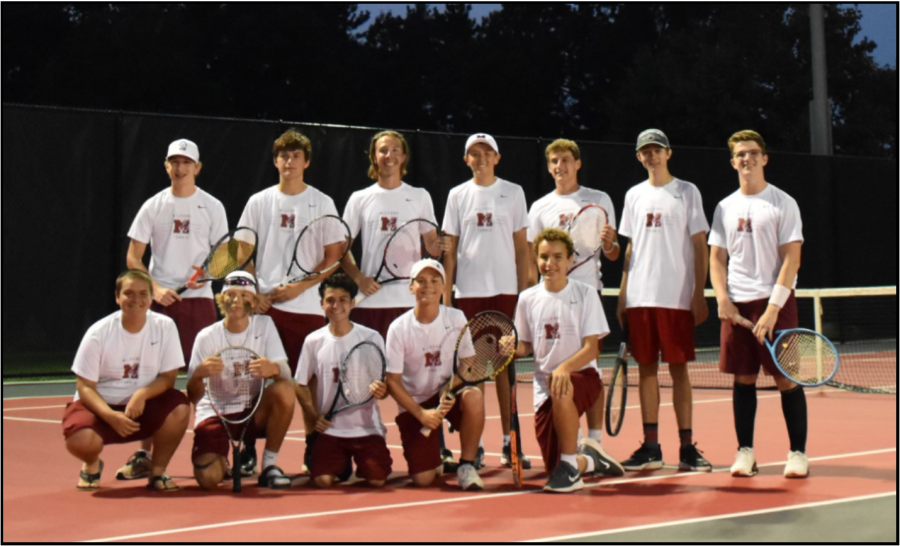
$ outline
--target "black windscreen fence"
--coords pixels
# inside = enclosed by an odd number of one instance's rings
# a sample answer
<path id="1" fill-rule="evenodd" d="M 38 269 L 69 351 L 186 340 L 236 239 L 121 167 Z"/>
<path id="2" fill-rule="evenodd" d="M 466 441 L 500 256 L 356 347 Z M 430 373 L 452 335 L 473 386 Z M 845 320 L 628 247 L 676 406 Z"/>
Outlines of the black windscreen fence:
<path id="1" fill-rule="evenodd" d="M 117 308 L 114 299 L 114 279 L 125 267 L 128 228 L 143 202 L 170 184 L 163 165 L 167 146 L 173 140 L 186 137 L 199 145 L 203 169 L 196 183 L 225 204 L 230 228 L 235 225 L 249 196 L 279 181 L 271 153 L 273 140 L 293 126 L 311 138 L 313 150 L 306 182 L 331 196 L 341 212 L 351 193 L 374 183 L 367 177 L 369 140 L 378 129 L 266 121 L 203 118 L 62 109 L 4 104 L 2 110 L 3 259 L 6 267 L 3 286 L 2 377 L 66 374 L 85 329 Z M 897 160 L 813 156 L 770 151 L 767 179 L 796 198 L 803 213 L 805 242 L 799 286 L 805 288 L 896 285 L 897 267 L 893 253 L 897 246 Z M 472 177 L 463 160 L 466 135 L 401 130 L 412 148 L 406 183 L 429 190 L 440 222 L 449 190 Z M 581 142 L 580 184 L 609 192 L 619 216 L 626 191 L 647 177 L 634 155 L 633 143 Z M 673 174 L 699 186 L 709 222 L 717 203 L 739 187 L 724 143 L 731 130 L 725 129 L 722 149 L 681 148 L 676 141 L 669 165 Z M 496 137 L 502 154 L 496 174 L 523 187 L 529 204 L 555 188 L 543 155 L 550 138 Z M 603 265 L 605 286 L 618 287 L 623 259 Z M 482 257 L 490 268 L 492 256 Z"/>

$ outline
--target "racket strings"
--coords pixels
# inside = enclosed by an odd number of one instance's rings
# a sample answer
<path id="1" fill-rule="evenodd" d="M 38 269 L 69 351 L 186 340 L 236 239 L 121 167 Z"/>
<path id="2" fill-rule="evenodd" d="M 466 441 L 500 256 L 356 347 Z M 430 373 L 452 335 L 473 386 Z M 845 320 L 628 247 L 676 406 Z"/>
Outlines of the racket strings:
<path id="1" fill-rule="evenodd" d="M 435 242 L 430 250 L 422 233 L 423 229 L 429 232 L 435 229 L 434 225 L 428 222 L 420 221 L 412 221 L 404 225 L 392 235 L 385 250 L 385 263 L 390 272 L 396 277 L 407 278 L 411 276 L 412 266 L 419 260 L 429 258 L 438 259 L 441 254 L 439 243 Z"/>
<path id="2" fill-rule="evenodd" d="M 353 350 L 342 363 L 341 374 L 342 394 L 350 405 L 357 405 L 365 403 L 373 397 L 370 387 L 375 381 L 384 381 L 384 365 L 380 351 L 376 346 L 364 345 Z"/>
<path id="3" fill-rule="evenodd" d="M 332 216 L 326 216 L 315 220 L 304 230 L 297 242 L 295 249 L 295 259 L 301 270 L 308 274 L 326 271 L 336 266 L 349 247 L 349 233 L 347 227 L 339 218 Z M 325 247 L 339 242 L 341 246 L 337 259 L 324 262 L 326 256 Z"/>
<path id="4" fill-rule="evenodd" d="M 515 335 L 514 327 L 508 319 L 498 314 L 477 315 L 467 326 L 470 337 L 472 351 L 461 350 L 459 354 L 458 375 L 467 382 L 477 382 L 494 377 L 507 367 L 515 351 L 515 343 L 500 343 L 503 338 Z"/>
<path id="5" fill-rule="evenodd" d="M 238 237 L 248 230 L 239 230 L 233 237 L 219 245 L 211 255 L 206 269 L 209 277 L 219 279 L 223 278 L 228 274 L 240 268 L 249 261 L 252 256 L 256 245 L 254 241 L 242 240 Z M 246 235 L 246 237 L 252 237 L 251 233 Z"/>
<path id="6" fill-rule="evenodd" d="M 816 383 L 830 376 L 836 367 L 838 358 L 832 345 L 824 341 L 814 333 L 798 332 L 792 332 L 780 338 L 775 349 L 775 357 L 784 372 L 790 377 L 802 383 Z"/>
<path id="7" fill-rule="evenodd" d="M 244 413 L 254 407 L 257 398 L 261 393 L 263 379 L 250 373 L 249 368 L 250 362 L 258 357 L 250 351 L 245 349 L 228 349 L 219 354 L 225 367 L 222 372 L 208 378 L 207 391 L 211 402 L 222 416 L 230 416 Z"/>
<path id="8" fill-rule="evenodd" d="M 599 207 L 588 207 L 577 215 L 573 221 L 570 232 L 575 248 L 577 254 L 581 256 L 590 255 L 594 254 L 601 246 L 600 234 L 607 221 L 605 213 Z"/>

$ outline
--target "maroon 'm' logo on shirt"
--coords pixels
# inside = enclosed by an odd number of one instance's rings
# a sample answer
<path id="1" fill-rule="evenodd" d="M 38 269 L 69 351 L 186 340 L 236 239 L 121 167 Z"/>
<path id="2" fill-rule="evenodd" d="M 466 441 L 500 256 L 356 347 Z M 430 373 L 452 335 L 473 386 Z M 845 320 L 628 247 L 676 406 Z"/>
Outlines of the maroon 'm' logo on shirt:
<path id="1" fill-rule="evenodd" d="M 646 227 L 661 227 L 661 213 L 647 213 Z"/>
<path id="2" fill-rule="evenodd" d="M 559 323 L 553 324 L 544 324 L 545 334 L 545 339 L 560 339 L 559 328 Z"/>
<path id="3" fill-rule="evenodd" d="M 492 213 L 477 213 L 477 227 L 492 227 Z"/>
<path id="4" fill-rule="evenodd" d="M 176 219 L 174 222 L 174 233 L 189 234 L 190 232 L 190 220 L 181 221 Z"/>
<path id="5" fill-rule="evenodd" d="M 563 229 L 569 229 L 574 217 L 574 213 L 567 214 L 559 214 L 559 227 Z"/>
<path id="6" fill-rule="evenodd" d="M 744 219 L 745 218 L 738 218 L 738 226 L 737 231 L 740 232 L 753 233 L 752 224 L 752 219 L 748 218 Z"/>
<path id="7" fill-rule="evenodd" d="M 381 231 L 397 231 L 397 217 L 381 217 Z"/>
<path id="8" fill-rule="evenodd" d="M 140 364 L 136 363 L 134 364 L 124 364 L 123 374 L 122 379 L 139 379 L 139 370 Z"/>
<path id="9" fill-rule="evenodd" d="M 425 352 L 425 357 L 425 367 L 441 367 L 441 354 L 440 350 L 432 353 Z"/>
<path id="10" fill-rule="evenodd" d="M 293 229 L 295 226 L 295 215 L 281 214 L 281 228 L 288 228 Z"/>
<path id="11" fill-rule="evenodd" d="M 332 367 L 333 380 L 334 384 L 339 382 L 339 368 L 335 367 L 333 369 Z"/>

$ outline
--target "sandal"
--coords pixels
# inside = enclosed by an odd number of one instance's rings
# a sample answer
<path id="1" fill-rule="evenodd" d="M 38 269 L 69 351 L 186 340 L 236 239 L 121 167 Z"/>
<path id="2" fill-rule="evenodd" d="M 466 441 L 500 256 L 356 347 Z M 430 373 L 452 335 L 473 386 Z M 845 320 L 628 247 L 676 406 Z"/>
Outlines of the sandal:
<path id="1" fill-rule="evenodd" d="M 167 475 L 151 477 L 146 487 L 148 490 L 164 492 L 172 492 L 177 491 L 181 488 Z"/>
<path id="2" fill-rule="evenodd" d="M 79 490 L 84 491 L 89 491 L 99 489 L 99 483 L 103 470 L 103 461 L 100 459 L 98 472 L 94 474 L 88 474 L 85 470 L 81 470 L 79 475 L 81 482 L 75 487 Z M 83 483 L 87 485 L 82 485 Z"/>
<path id="3" fill-rule="evenodd" d="M 292 484 L 291 480 L 279 467 L 272 465 L 265 469 L 260 475 L 258 479 L 258 486 L 263 487 L 267 487 L 273 489 L 288 489 Z"/>

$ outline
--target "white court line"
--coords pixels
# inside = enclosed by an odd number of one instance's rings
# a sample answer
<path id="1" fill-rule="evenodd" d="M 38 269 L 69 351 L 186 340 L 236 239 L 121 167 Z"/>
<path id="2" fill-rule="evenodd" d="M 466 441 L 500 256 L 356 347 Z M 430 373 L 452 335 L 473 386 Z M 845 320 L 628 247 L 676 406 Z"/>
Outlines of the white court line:
<path id="1" fill-rule="evenodd" d="M 41 410 L 44 409 L 50 409 L 65 408 L 65 405 L 53 405 L 51 406 L 24 407 L 10 408 L 3 408 L 3 412 L 14 411 Z"/>
<path id="2" fill-rule="evenodd" d="M 814 502 L 780 507 L 742 512 L 737 512 L 712 516 L 661 523 L 590 532 L 523 541 L 530 543 L 565 541 L 583 538 L 591 538 L 606 535 L 656 529 L 713 521 L 774 513 L 782 513 L 786 511 L 820 507 L 867 500 L 896 496 L 896 491 L 892 492 Z"/>
<path id="3" fill-rule="evenodd" d="M 55 424 L 61 424 L 61 421 L 57 420 L 38 419 L 30 418 L 23 418 L 15 417 L 3 416 L 3 420 L 17 421 L 30 422 L 44 423 Z"/>
<path id="4" fill-rule="evenodd" d="M 2 401 L 15 400 L 45 399 L 60 398 L 68 398 L 70 399 L 74 397 L 74 391 L 73 393 L 64 395 L 35 396 L 11 397 L 4 397 Z"/>
<path id="5" fill-rule="evenodd" d="M 540 488 L 535 490 L 480 494 L 456 498 L 414 502 L 321 512 L 318 512 L 233 521 L 130 535 L 90 540 L 84 542 L 115 542 L 207 530 L 283 521 L 289 521 L 350 514 L 365 513 L 396 509 L 413 508 L 444 504 L 479 501 L 538 493 L 544 493 Z M 585 485 L 586 488 L 664 480 L 676 478 L 685 478 L 709 474 L 708 472 L 683 472 L 662 476 L 650 476 L 635 478 L 604 481 Z M 896 452 L 896 446 L 885 449 L 812 458 L 809 461 L 820 461 L 864 456 L 892 452 Z M 785 461 L 757 465 L 763 467 L 785 465 Z M 716 469 L 712 472 L 724 472 L 730 469 Z"/>

